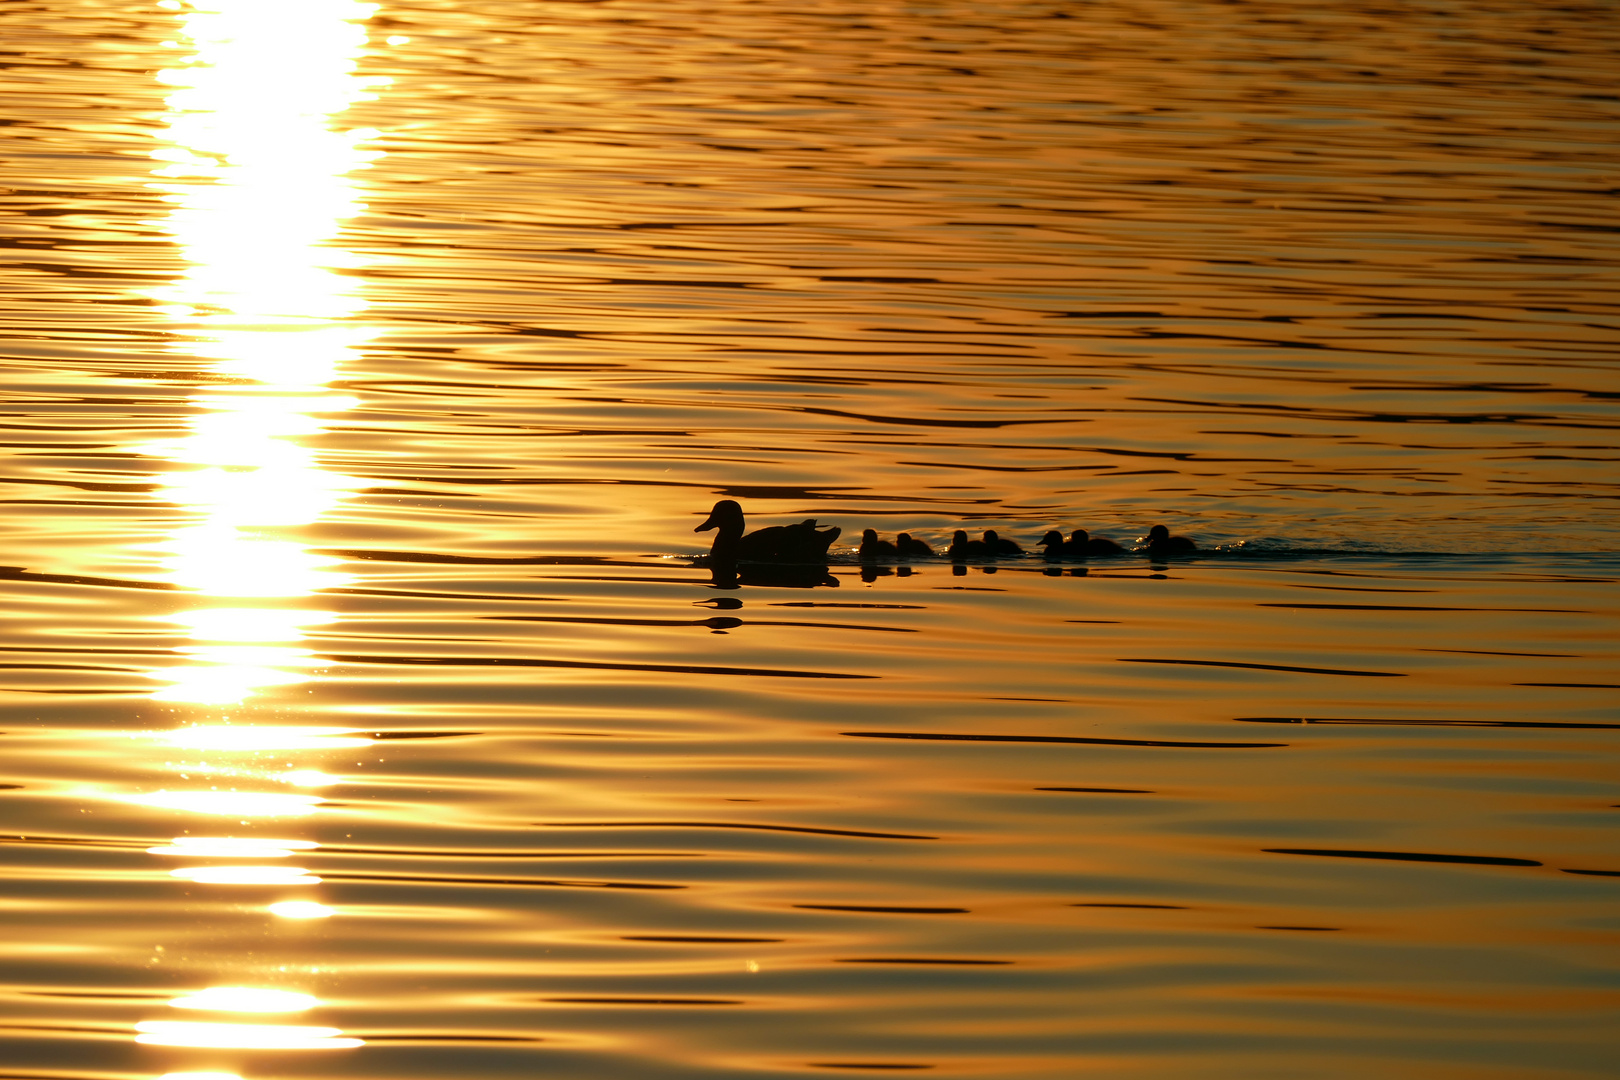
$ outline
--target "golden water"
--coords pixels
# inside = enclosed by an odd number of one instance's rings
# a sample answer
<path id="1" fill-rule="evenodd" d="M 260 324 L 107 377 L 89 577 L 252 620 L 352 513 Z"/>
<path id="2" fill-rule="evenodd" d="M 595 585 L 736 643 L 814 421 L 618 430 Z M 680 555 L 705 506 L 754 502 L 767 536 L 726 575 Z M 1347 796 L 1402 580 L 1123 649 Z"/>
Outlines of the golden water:
<path id="1" fill-rule="evenodd" d="M 349 3 L 345 0 L 53 1 L 0 8 L 7 151 L 0 159 L 0 362 L 6 375 L 0 617 L 0 1080 L 535 1078 L 653 1080 L 910 1073 L 997 1078 L 1524 1078 L 1613 1076 L 1616 1024 L 1617 637 L 1615 192 L 1620 186 L 1612 5 L 967 1 Z M 1053 526 L 1133 541 L 1158 521 L 1214 550 L 1198 560 L 859 565 L 849 546 L 866 526 L 945 543 L 956 527 L 1032 540 Z M 711 578 L 692 527 L 724 497 L 742 500 L 755 526 L 816 518 L 845 530 L 827 574 Z"/>

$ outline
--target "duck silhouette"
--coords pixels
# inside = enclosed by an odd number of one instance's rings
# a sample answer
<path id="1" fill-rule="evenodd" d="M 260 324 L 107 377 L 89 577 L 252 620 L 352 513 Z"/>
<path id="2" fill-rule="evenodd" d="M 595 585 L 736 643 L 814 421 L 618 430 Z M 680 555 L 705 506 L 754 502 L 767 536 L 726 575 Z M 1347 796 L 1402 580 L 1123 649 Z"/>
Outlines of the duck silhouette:
<path id="1" fill-rule="evenodd" d="M 863 531 L 858 553 L 861 560 L 884 558 L 894 558 L 899 554 L 899 550 L 895 543 L 880 539 L 874 529 L 868 528 Z"/>
<path id="2" fill-rule="evenodd" d="M 952 542 L 946 553 L 951 559 L 980 558 L 990 557 L 992 553 L 988 545 L 983 540 L 969 540 L 964 530 L 956 530 L 953 534 Z"/>
<path id="3" fill-rule="evenodd" d="M 1147 539 L 1146 550 L 1149 555 L 1162 556 L 1194 554 L 1198 552 L 1197 545 L 1189 538 L 1170 534 L 1165 525 L 1152 525 Z"/>
<path id="4" fill-rule="evenodd" d="M 1078 529 L 1072 532 L 1066 541 L 1057 530 L 1048 531 L 1039 542 L 1045 547 L 1044 556 L 1050 560 L 1064 559 L 1069 560 L 1124 554 L 1125 549 L 1113 541 L 1105 538 L 1089 536 L 1088 530 Z"/>
<path id="5" fill-rule="evenodd" d="M 1044 548 L 1044 557 L 1049 560 L 1084 558 L 1086 554 L 1083 543 L 1077 546 L 1065 541 L 1060 532 L 1056 530 L 1050 530 L 1042 536 L 1039 542 Z"/>
<path id="6" fill-rule="evenodd" d="M 925 542 L 915 539 L 908 533 L 903 532 L 898 534 L 895 544 L 900 558 L 919 557 L 931 557 L 935 554 L 932 548 Z"/>
<path id="7" fill-rule="evenodd" d="M 730 563 L 740 561 L 786 563 L 826 563 L 828 548 L 842 531 L 835 526 L 819 530 L 813 518 L 794 525 L 769 527 L 744 535 L 745 519 L 740 503 L 730 499 L 716 502 L 707 519 L 695 528 L 694 533 L 717 529 L 709 555 L 711 562 Z"/>
<path id="8" fill-rule="evenodd" d="M 1015 542 L 1009 539 L 1001 538 L 995 530 L 986 530 L 983 535 L 983 542 L 989 550 L 990 554 L 997 556 L 1020 556 L 1024 554 L 1023 549 Z"/>
<path id="9" fill-rule="evenodd" d="M 1087 530 L 1079 529 L 1073 531 L 1066 547 L 1071 545 L 1077 550 L 1081 550 L 1087 556 L 1104 556 L 1125 554 L 1127 550 L 1119 544 L 1107 538 L 1089 536 Z"/>

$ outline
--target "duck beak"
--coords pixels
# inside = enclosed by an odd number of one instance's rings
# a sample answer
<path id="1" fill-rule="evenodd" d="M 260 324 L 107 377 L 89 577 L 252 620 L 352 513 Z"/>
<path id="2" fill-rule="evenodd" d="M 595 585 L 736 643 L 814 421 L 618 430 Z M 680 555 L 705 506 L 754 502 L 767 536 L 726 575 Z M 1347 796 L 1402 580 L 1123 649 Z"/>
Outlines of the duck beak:
<path id="1" fill-rule="evenodd" d="M 718 527 L 718 523 L 715 519 L 713 513 L 701 524 L 695 527 L 693 531 L 696 533 L 710 530 Z"/>

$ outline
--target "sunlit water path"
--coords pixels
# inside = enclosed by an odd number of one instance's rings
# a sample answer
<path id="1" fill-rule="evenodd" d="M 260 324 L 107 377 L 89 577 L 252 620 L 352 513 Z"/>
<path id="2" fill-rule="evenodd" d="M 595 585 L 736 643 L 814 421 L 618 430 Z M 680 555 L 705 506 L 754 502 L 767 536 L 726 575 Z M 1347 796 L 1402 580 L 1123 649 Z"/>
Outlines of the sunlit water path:
<path id="1" fill-rule="evenodd" d="M 5 396 L 0 635 L 0 1080 L 666 1079 L 919 1074 L 978 1077 L 1533 1078 L 1613 1075 L 1619 861 L 1616 344 L 1617 25 L 1607 5 L 1140 3 L 420 3 L 26 0 L 3 8 L 8 153 L 0 157 Z M 939 550 L 957 527 L 1017 538 L 1082 527 L 1131 545 L 1157 521 L 1205 546 L 1198 559 L 857 561 L 859 530 L 909 531 Z M 755 527 L 814 518 L 845 530 L 826 569 L 710 575 L 694 528 L 717 498 L 742 500 Z"/>

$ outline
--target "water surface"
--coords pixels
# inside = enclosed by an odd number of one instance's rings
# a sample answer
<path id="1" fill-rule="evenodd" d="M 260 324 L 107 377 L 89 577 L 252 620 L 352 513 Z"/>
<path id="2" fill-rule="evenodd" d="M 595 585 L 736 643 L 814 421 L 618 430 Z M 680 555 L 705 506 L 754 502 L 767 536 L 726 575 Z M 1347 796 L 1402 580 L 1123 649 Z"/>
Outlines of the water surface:
<path id="1" fill-rule="evenodd" d="M 277 3 L 9 3 L 4 7 L 9 152 L 0 163 L 6 445 L 0 524 L 1 851 L 0 1079 L 743 1078 L 910 1073 L 988 1077 L 1604 1077 L 1616 1056 L 1616 549 L 1615 24 L 1607 5 L 942 2 Z M 866 526 L 945 544 L 955 528 L 1033 539 L 1080 526 L 1130 545 L 1157 521 L 1199 539 L 1202 558 L 859 564 L 850 545 Z M 814 518 L 845 530 L 828 570 L 712 577 L 693 529 L 718 497 L 742 500 L 755 527 Z"/>

